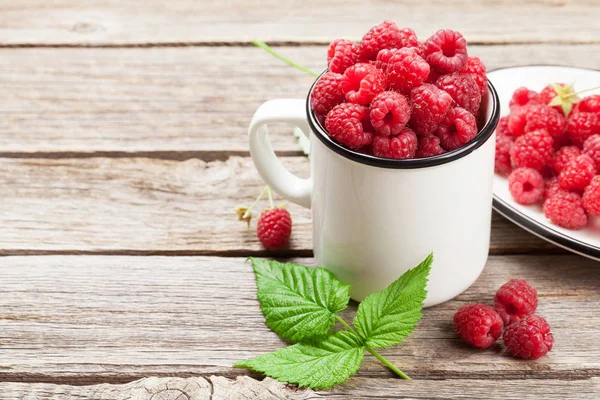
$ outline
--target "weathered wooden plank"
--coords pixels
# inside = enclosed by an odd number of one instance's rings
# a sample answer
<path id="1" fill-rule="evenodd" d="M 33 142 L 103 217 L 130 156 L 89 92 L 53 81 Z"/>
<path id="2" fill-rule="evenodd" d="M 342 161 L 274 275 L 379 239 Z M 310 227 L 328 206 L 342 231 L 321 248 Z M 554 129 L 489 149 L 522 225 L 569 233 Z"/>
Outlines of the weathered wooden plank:
<path id="1" fill-rule="evenodd" d="M 249 374 L 245 369 L 231 368 L 233 362 L 280 348 L 284 343 L 266 327 L 256 299 L 256 290 L 251 266 L 241 258 L 195 257 L 143 257 L 89 256 L 0 257 L 0 278 L 2 293 L 0 300 L 0 381 L 43 382 L 72 384 L 123 383 L 149 376 L 188 376 L 217 374 L 229 377 Z M 423 318 L 412 335 L 400 346 L 382 350 L 383 354 L 415 379 L 585 379 L 600 376 L 600 347 L 598 332 L 600 309 L 600 263 L 571 255 L 537 256 L 492 256 L 482 276 L 471 288 L 454 300 L 425 310 Z M 461 343 L 456 337 L 451 324 L 452 314 L 467 301 L 491 303 L 496 289 L 511 278 L 525 278 L 538 290 L 540 299 L 538 313 L 548 319 L 556 340 L 555 347 L 547 357 L 531 362 L 516 360 L 508 356 L 500 343 L 485 351 L 477 351 Z M 368 354 L 357 377 L 391 378 L 392 374 Z M 352 304 L 343 316 L 350 321 L 357 307 Z M 300 259 L 299 262 L 310 264 L 312 259 Z"/>
<path id="2" fill-rule="evenodd" d="M 247 126 L 255 109 L 267 99 L 286 97 L 304 98 L 313 78 L 282 63 L 258 48 L 246 47 L 210 47 L 202 48 L 101 49 L 2 49 L 0 67 L 0 155 L 19 156 L 24 153 L 58 157 L 67 155 L 126 156 L 132 154 L 181 159 L 196 156 L 206 159 L 223 158 L 229 154 L 247 154 Z M 471 53 L 481 56 L 491 68 L 522 64 L 566 64 L 594 68 L 600 64 L 600 46 L 513 45 L 509 46 L 471 46 Z M 325 64 L 325 46 L 312 47 L 287 47 L 277 49 L 287 56 L 316 70 L 321 70 Z M 273 131 L 274 147 L 279 151 L 298 153 L 298 148 L 288 128 Z M 552 26 L 553 31 L 560 31 L 555 25 L 542 24 L 537 26 Z"/>
<path id="3" fill-rule="evenodd" d="M 513 400 L 541 399 L 554 400 L 576 399 L 581 400 L 596 400 L 600 394 L 600 383 L 599 378 L 575 381 L 549 380 L 538 379 L 528 380 L 507 380 L 491 381 L 469 380 L 415 381 L 401 381 L 394 379 L 353 378 L 343 385 L 338 386 L 328 391 L 299 390 L 268 378 L 260 381 L 242 375 L 234 380 L 218 376 L 212 376 L 208 378 L 197 377 L 187 378 L 147 378 L 121 385 L 104 384 L 88 386 L 73 386 L 49 384 L 0 383 L 0 399 L 11 400 L 15 398 L 37 400 L 51 399 L 56 400 L 79 398 L 121 400 L 129 399 L 142 400 L 150 400 L 158 397 L 162 400 L 276 400 L 317 399 L 363 399 L 417 399 L 446 400 L 472 398 L 488 398 L 493 393 L 502 393 L 502 399 Z"/>
<path id="4" fill-rule="evenodd" d="M 120 254 L 163 254 L 167 253 L 248 255 L 263 251 L 256 237 L 254 224 L 250 230 L 236 218 L 233 208 L 241 204 L 249 205 L 264 186 L 249 157 L 232 157 L 225 161 L 207 162 L 195 159 L 178 161 L 142 158 L 36 159 L 0 159 L 0 225 L 3 233 L 0 239 L 0 254 L 24 254 L 54 252 L 78 252 Z M 558 249 L 517 227 L 498 215 L 493 216 L 491 253 L 537 252 Z M 290 203 L 289 208 L 294 220 L 293 232 L 289 248 L 283 250 L 278 254 L 311 255 L 312 246 L 310 211 Z M 284 161 L 292 171 L 302 176 L 308 176 L 310 170 L 306 157 L 286 157 Z M 267 205 L 266 201 L 257 208 L 255 216 Z"/>
<path id="5" fill-rule="evenodd" d="M 593 0 L 526 2 L 511 0 L 488 2 L 471 2 L 464 0 L 453 0 L 441 2 L 424 2 L 417 0 L 394 2 L 384 1 L 336 0 L 325 2 L 314 0 L 268 0 L 259 2 L 206 0 L 202 1 L 185 0 L 167 4 L 158 0 L 151 0 L 142 2 L 94 1 L 79 2 L 70 0 L 58 0 L 50 3 L 42 0 L 22 0 L 15 6 L 10 2 L 4 2 L 0 9 L 2 20 L 0 32 L 0 44 L 9 45 L 35 44 L 104 45 L 167 43 L 239 42 L 261 37 L 272 40 L 322 42 L 338 36 L 358 39 L 373 25 L 390 18 L 413 28 L 425 38 L 437 29 L 451 27 L 464 33 L 468 39 L 480 42 L 502 43 L 513 42 L 597 42 L 599 33 L 596 21 L 598 10 Z"/>

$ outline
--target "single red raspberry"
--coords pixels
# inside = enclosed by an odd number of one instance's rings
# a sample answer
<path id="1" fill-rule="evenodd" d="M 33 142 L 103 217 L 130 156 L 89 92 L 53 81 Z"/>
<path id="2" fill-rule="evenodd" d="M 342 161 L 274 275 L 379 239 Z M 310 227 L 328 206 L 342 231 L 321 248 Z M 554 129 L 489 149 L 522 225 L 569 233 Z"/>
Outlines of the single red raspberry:
<path id="1" fill-rule="evenodd" d="M 551 351 L 554 341 L 553 335 L 550 331 L 550 326 L 544 318 L 534 315 L 522 319 L 515 323 L 510 325 L 504 330 L 503 337 L 503 341 L 510 353 L 517 357 L 525 359 L 538 359 Z"/>
<path id="2" fill-rule="evenodd" d="M 432 134 L 419 137 L 419 142 L 416 157 L 420 158 L 424 158 L 441 154 L 447 152 L 440 145 L 440 138 Z"/>
<path id="3" fill-rule="evenodd" d="M 373 65 L 364 63 L 358 63 L 348 68 L 343 75 L 342 84 L 342 90 L 347 100 L 352 103 L 368 105 L 375 96 L 386 89 L 387 85 L 387 79 L 383 72 L 378 69 Z"/>
<path id="4" fill-rule="evenodd" d="M 438 126 L 434 134 L 440 138 L 440 142 L 442 147 L 447 150 L 453 150 L 462 146 L 472 140 L 477 134 L 477 125 L 475 117 L 468 111 L 463 108 L 455 107 L 448 112 L 443 120 Z"/>
<path id="5" fill-rule="evenodd" d="M 417 135 L 426 135 L 434 132 L 439 124 L 444 118 L 450 109 L 453 103 L 451 96 L 446 92 L 431 84 L 423 84 L 411 90 L 410 97 L 413 110 L 410 121 L 411 126 Z"/>
<path id="6" fill-rule="evenodd" d="M 343 39 L 335 39 L 329 46 L 327 53 L 327 59 L 329 71 L 337 73 L 343 74 L 347 68 L 355 64 L 359 61 L 359 48 L 354 42 Z"/>
<path id="7" fill-rule="evenodd" d="M 566 190 L 583 191 L 588 184 L 589 184 L 596 174 L 596 168 L 592 159 L 587 155 L 584 154 L 577 157 L 564 166 L 559 175 L 558 180 L 561 187 Z"/>
<path id="8" fill-rule="evenodd" d="M 410 118 L 411 112 L 410 106 L 406 97 L 399 93 L 391 91 L 386 91 L 377 95 L 370 104 L 370 121 L 377 134 L 385 137 L 398 134 L 406 125 Z"/>
<path id="9" fill-rule="evenodd" d="M 539 100 L 539 94 L 536 92 L 529 89 L 525 87 L 520 87 L 514 92 L 510 101 L 509 106 L 511 111 L 519 107 L 522 107 L 528 104 L 541 104 Z"/>
<path id="10" fill-rule="evenodd" d="M 577 102 L 578 111 L 583 112 L 600 113 L 600 95 L 592 95 L 582 99 L 578 104 Z"/>
<path id="11" fill-rule="evenodd" d="M 477 57 L 468 57 L 466 62 L 463 68 L 458 72 L 469 74 L 474 79 L 478 86 L 481 92 L 482 98 L 487 92 L 487 84 L 488 82 L 486 72 L 486 67 L 484 63 Z"/>
<path id="12" fill-rule="evenodd" d="M 501 317 L 507 326 L 523 318 L 533 315 L 537 309 L 538 301 L 537 291 L 524 280 L 512 279 L 500 287 L 496 293 L 494 299 L 494 308 Z"/>
<path id="13" fill-rule="evenodd" d="M 399 50 L 394 48 L 395 49 L 384 49 L 380 51 L 377 55 L 375 65 L 377 68 L 387 73 L 387 69 L 389 62 L 390 58 Z"/>
<path id="14" fill-rule="evenodd" d="M 363 121 L 368 114 L 368 108 L 364 106 L 348 103 L 344 103 L 338 105 L 331 110 L 325 121 L 325 125 L 332 139 L 351 149 L 357 149 L 371 144 L 373 139 L 373 134 L 364 130 Z"/>
<path id="15" fill-rule="evenodd" d="M 508 123 L 508 129 L 511 136 L 516 137 L 522 136 L 525 132 L 525 126 L 527 122 L 527 114 L 530 106 L 524 106 L 519 108 L 514 109 L 509 116 Z"/>
<path id="16" fill-rule="evenodd" d="M 520 204 L 527 205 L 537 203 L 543 199 L 544 191 L 544 179 L 540 172 L 531 168 L 518 168 L 511 172 L 508 179 L 509 190 L 514 200 Z"/>
<path id="17" fill-rule="evenodd" d="M 583 153 L 587 155 L 594 161 L 597 171 L 600 171 L 600 134 L 594 134 L 586 139 L 583 146 Z"/>
<path id="18" fill-rule="evenodd" d="M 575 107 L 569 115 L 567 122 L 567 132 L 572 142 L 576 145 L 581 147 L 588 137 L 600 131 L 600 116 L 596 113 L 579 111 L 579 107 Z"/>
<path id="19" fill-rule="evenodd" d="M 427 78 L 430 72 L 430 67 L 424 59 L 418 55 L 414 48 L 403 48 L 399 50 L 396 50 L 389 60 L 387 66 L 387 75 L 390 88 L 398 91 L 404 94 L 409 94 L 412 89 L 422 84 Z"/>
<path id="20" fill-rule="evenodd" d="M 292 222 L 290 214 L 285 208 L 273 208 L 263 212 L 260 217 L 257 224 L 257 237 L 266 249 L 271 250 L 277 250 L 283 247 L 288 242 L 292 229 Z"/>
<path id="21" fill-rule="evenodd" d="M 556 173 L 560 173 L 568 163 L 572 161 L 581 155 L 581 150 L 576 146 L 564 146 L 555 152 L 552 158 L 551 163 L 553 168 Z"/>
<path id="22" fill-rule="evenodd" d="M 550 161 L 553 153 L 553 140 L 545 129 L 527 133 L 517 138 L 514 143 L 511 149 L 511 163 L 517 167 L 523 167 L 532 168 L 541 171 L 544 166 Z"/>
<path id="23" fill-rule="evenodd" d="M 326 116 L 333 107 L 345 101 L 345 97 L 341 86 L 343 75 L 332 72 L 326 72 L 315 85 L 310 97 L 311 107 L 318 117 L 323 118 Z"/>
<path id="24" fill-rule="evenodd" d="M 543 209 L 545 216 L 553 223 L 564 228 L 578 230 L 587 224 L 588 220 L 586 213 L 583 207 L 581 196 L 576 193 L 563 190 L 557 190 L 544 201 Z"/>
<path id="25" fill-rule="evenodd" d="M 373 155 L 386 158 L 401 159 L 414 158 L 417 147 L 417 138 L 415 133 L 409 128 L 403 128 L 398 135 L 389 137 L 377 136 L 374 139 L 372 147 Z"/>
<path id="26" fill-rule="evenodd" d="M 363 37 L 360 43 L 359 48 L 361 59 L 366 60 L 375 60 L 379 52 L 383 49 L 402 48 L 403 46 L 404 35 L 394 22 L 385 20 L 380 24 L 370 29 Z"/>
<path id="27" fill-rule="evenodd" d="M 458 71 L 465 66 L 468 57 L 467 50 L 467 43 L 463 36 L 459 33 L 450 29 L 440 30 L 426 40 L 424 57 L 431 67 L 439 73 L 444 74 Z"/>
<path id="28" fill-rule="evenodd" d="M 455 314 L 453 320 L 455 328 L 461 340 L 475 347 L 484 349 L 492 346 L 501 335 L 503 327 L 503 321 L 496 311 L 490 307 L 483 304 L 476 303 L 462 306 Z"/>
<path id="29" fill-rule="evenodd" d="M 408 47 L 415 48 L 420 54 L 420 47 L 421 45 L 414 30 L 410 28 L 404 28 L 400 30 L 400 35 L 401 39 L 402 47 Z"/>
<path id="30" fill-rule="evenodd" d="M 591 215 L 596 216 L 600 216 L 600 175 L 593 178 L 589 185 L 585 188 L 584 193 L 582 197 L 583 206 L 586 211 Z"/>
<path id="31" fill-rule="evenodd" d="M 504 116 L 499 119 L 499 121 L 495 131 L 497 136 L 510 136 L 510 132 L 508 128 L 508 124 L 509 116 Z"/>
<path id="32" fill-rule="evenodd" d="M 559 177 L 555 176 L 546 181 L 545 184 L 544 200 L 548 199 L 549 197 L 554 196 L 557 192 L 561 191 L 565 191 L 560 186 L 558 182 L 558 178 Z"/>
<path id="33" fill-rule="evenodd" d="M 481 94 L 479 88 L 474 80 L 469 74 L 455 73 L 441 76 L 437 81 L 436 84 L 439 88 L 447 92 L 459 106 L 465 109 L 474 115 L 478 112 L 481 102 Z"/>
<path id="34" fill-rule="evenodd" d="M 525 133 L 541 129 L 545 129 L 553 138 L 557 138 L 561 136 L 565 133 L 566 121 L 562 113 L 555 110 L 547 106 L 535 104 L 527 107 L 526 122 L 524 129 Z"/>
<path id="35" fill-rule="evenodd" d="M 548 106 L 551 101 L 558 95 L 552 86 L 553 85 L 547 85 L 547 86 L 543 88 L 539 95 L 539 100 L 541 104 Z M 556 106 L 552 106 L 552 108 L 564 115 L 562 109 L 560 105 Z M 564 87 L 567 85 L 563 83 L 558 83 L 558 85 Z"/>
<path id="36" fill-rule="evenodd" d="M 510 150 L 513 144 L 513 140 L 511 136 L 500 135 L 496 132 L 496 139 L 495 162 L 495 172 L 499 174 L 505 175 L 510 173 L 512 169 L 510 157 Z"/>

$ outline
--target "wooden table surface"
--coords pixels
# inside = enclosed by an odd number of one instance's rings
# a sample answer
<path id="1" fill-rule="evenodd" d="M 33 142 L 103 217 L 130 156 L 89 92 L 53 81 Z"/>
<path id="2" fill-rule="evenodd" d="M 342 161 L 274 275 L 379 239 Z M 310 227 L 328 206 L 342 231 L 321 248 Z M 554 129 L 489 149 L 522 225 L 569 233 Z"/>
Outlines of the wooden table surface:
<path id="1" fill-rule="evenodd" d="M 600 65 L 600 9 L 596 0 L 397 1 L 323 0 L 210 0 L 148 1 L 0 0 L 0 399 L 74 398 L 193 399 L 363 398 L 428 399 L 596 399 L 600 398 L 600 264 L 566 252 L 540 240 L 494 214 L 489 263 L 477 283 L 455 299 L 424 311 L 423 319 L 405 343 L 381 352 L 415 379 L 409 382 L 399 380 L 369 355 L 355 377 L 329 391 L 303 391 L 231 366 L 236 361 L 280 348 L 284 344 L 264 325 L 251 268 L 244 260 L 250 255 L 290 258 L 312 265 L 310 211 L 290 205 L 295 224 L 290 248 L 273 254 L 263 251 L 253 232 L 234 219 L 233 206 L 251 202 L 263 185 L 249 157 L 245 130 L 255 109 L 268 98 L 304 97 L 313 79 L 249 45 L 254 37 L 271 42 L 281 53 L 315 70 L 323 70 L 327 42 L 339 36 L 358 40 L 364 31 L 388 17 L 413 28 L 424 38 L 440 27 L 451 27 L 465 33 L 471 54 L 480 56 L 490 68 L 528 64 L 557 64 L 596 68 Z M 450 325 L 456 308 L 471 301 L 491 303 L 494 291 L 509 278 L 526 278 L 540 293 L 539 313 L 550 321 L 556 342 L 552 353 L 536 362 L 511 359 L 499 344 L 486 351 L 476 351 L 459 342 Z M 288 128 L 279 130 L 272 140 L 287 167 L 303 176 L 309 168 Z"/>

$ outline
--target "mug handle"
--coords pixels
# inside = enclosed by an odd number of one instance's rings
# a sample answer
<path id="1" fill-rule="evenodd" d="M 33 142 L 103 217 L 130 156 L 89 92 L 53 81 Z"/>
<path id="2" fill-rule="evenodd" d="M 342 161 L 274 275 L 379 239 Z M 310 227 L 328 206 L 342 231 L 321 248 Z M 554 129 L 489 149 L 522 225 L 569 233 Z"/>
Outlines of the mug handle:
<path id="1" fill-rule="evenodd" d="M 264 103 L 256 110 L 249 127 L 249 148 L 254 163 L 260 175 L 269 186 L 283 197 L 292 202 L 307 208 L 311 207 L 312 179 L 302 179 L 293 174 L 280 162 L 272 148 L 267 129 L 268 123 L 286 123 L 300 128 L 305 135 L 310 132 L 305 109 L 306 99 L 276 99 Z"/>

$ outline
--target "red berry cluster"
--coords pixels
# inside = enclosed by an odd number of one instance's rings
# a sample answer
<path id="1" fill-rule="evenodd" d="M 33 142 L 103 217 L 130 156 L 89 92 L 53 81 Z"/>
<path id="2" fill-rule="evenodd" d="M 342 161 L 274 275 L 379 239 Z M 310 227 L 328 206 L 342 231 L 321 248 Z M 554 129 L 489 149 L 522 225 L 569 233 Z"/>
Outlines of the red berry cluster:
<path id="1" fill-rule="evenodd" d="M 336 39 L 330 44 L 327 55 L 329 69 L 317 82 L 311 94 L 311 108 L 332 139 L 348 148 L 379 157 L 400 159 L 428 157 L 459 148 L 473 139 L 477 135 L 481 101 L 487 90 L 486 68 L 479 58 L 467 56 L 467 42 L 460 33 L 448 29 L 438 31 L 424 42 L 419 42 L 414 31 L 410 28 L 400 29 L 394 22 L 385 21 L 366 33 L 359 44 L 343 39 Z"/>
<path id="2" fill-rule="evenodd" d="M 464 305 L 454 314 L 454 325 L 459 336 L 462 340 L 474 347 L 483 349 L 491 347 L 501 335 L 506 348 L 515 356 L 526 359 L 536 359 L 541 357 L 552 349 L 554 339 L 550 331 L 550 326 L 544 318 L 534 315 L 538 302 L 537 291 L 524 280 L 512 279 L 501 287 L 497 292 L 494 299 L 494 308 L 479 303 Z"/>
<path id="3" fill-rule="evenodd" d="M 559 105 L 550 104 L 559 97 L 554 88 L 567 87 L 563 83 L 546 86 L 540 93 L 523 87 L 515 91 L 510 102 L 510 115 L 501 118 L 496 131 L 495 171 L 499 174 L 508 174 L 509 189 L 516 202 L 524 205 L 542 203 L 544 214 L 552 223 L 568 229 L 579 229 L 587 225 L 590 216 L 600 216 L 600 140 L 600 95 L 589 96 L 576 103 L 568 113 Z"/>

